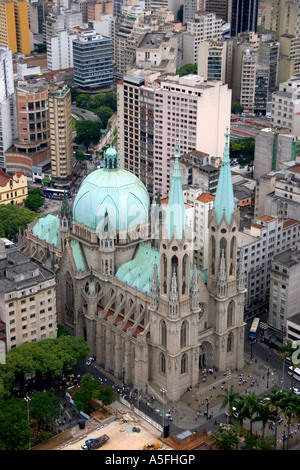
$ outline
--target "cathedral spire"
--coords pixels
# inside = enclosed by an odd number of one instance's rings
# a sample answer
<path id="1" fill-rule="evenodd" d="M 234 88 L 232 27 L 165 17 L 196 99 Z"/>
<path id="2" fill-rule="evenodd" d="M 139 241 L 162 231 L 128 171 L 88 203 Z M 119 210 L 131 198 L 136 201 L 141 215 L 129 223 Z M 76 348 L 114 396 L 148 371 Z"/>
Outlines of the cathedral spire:
<path id="1" fill-rule="evenodd" d="M 110 146 L 104 153 L 104 169 L 109 170 L 115 170 L 119 168 L 118 152 L 117 151 L 114 147 Z"/>
<path id="2" fill-rule="evenodd" d="M 150 295 L 151 299 L 151 307 L 156 309 L 158 306 L 158 299 L 159 293 L 158 282 L 158 278 L 157 265 L 158 264 L 154 263 L 153 270 L 153 275 L 151 289 Z"/>
<path id="3" fill-rule="evenodd" d="M 193 311 L 198 309 L 199 307 L 199 295 L 198 276 L 198 271 L 196 266 L 194 263 L 193 270 L 191 286 L 191 308 Z"/>
<path id="4" fill-rule="evenodd" d="M 177 277 L 175 268 L 174 267 L 171 284 L 171 289 L 169 301 L 169 314 L 171 318 L 177 318 L 179 315 L 179 309 L 178 292 Z"/>
<path id="5" fill-rule="evenodd" d="M 214 202 L 214 208 L 213 210 L 216 214 L 217 222 L 219 226 L 224 214 L 228 224 L 230 224 L 232 216 L 233 215 L 235 206 L 231 172 L 229 153 L 229 136 L 228 127 L 225 134 L 226 141 L 225 146 L 219 177 L 216 194 Z"/>
<path id="6" fill-rule="evenodd" d="M 178 236 L 179 240 L 182 240 L 183 235 L 185 227 L 185 214 L 183 194 L 181 178 L 179 162 L 179 150 L 178 141 L 176 141 L 174 166 L 169 197 L 168 205 L 168 209 L 167 226 L 169 234 L 169 240 L 171 240 L 176 232 L 177 237 Z"/>

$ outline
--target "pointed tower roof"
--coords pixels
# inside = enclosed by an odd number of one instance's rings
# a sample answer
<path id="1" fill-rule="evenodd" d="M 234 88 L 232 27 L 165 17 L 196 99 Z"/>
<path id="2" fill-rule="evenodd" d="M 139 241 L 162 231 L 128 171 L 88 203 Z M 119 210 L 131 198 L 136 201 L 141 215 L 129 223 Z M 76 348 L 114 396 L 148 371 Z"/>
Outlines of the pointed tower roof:
<path id="1" fill-rule="evenodd" d="M 185 214 L 183 194 L 181 178 L 179 163 L 179 149 L 178 142 L 177 140 L 175 150 L 175 159 L 170 191 L 169 195 L 168 206 L 168 224 L 167 228 L 169 233 L 169 240 L 171 240 L 175 233 L 175 231 L 180 241 L 182 239 L 185 227 Z"/>
<path id="2" fill-rule="evenodd" d="M 70 208 L 66 192 L 65 191 L 62 201 L 60 211 L 60 215 L 62 216 L 66 215 L 67 216 L 71 214 L 72 212 Z"/>
<path id="3" fill-rule="evenodd" d="M 217 219 L 217 223 L 220 224 L 224 214 L 229 225 L 230 224 L 232 215 L 233 215 L 235 207 L 233 188 L 229 154 L 229 136 L 228 127 L 225 134 L 226 141 L 225 146 L 219 177 L 214 203 L 214 211 L 216 214 Z"/>

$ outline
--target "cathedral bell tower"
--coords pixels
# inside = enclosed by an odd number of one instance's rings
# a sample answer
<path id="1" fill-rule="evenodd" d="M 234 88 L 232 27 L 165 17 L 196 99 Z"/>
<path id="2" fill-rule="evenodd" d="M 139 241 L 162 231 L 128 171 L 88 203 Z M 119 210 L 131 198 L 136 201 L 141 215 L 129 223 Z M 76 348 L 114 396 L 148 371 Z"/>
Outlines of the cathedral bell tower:
<path id="1" fill-rule="evenodd" d="M 185 221 L 185 209 L 179 163 L 179 148 L 177 143 L 175 150 L 174 167 L 169 195 L 168 204 L 161 204 L 162 215 L 160 236 L 157 245 L 159 246 L 160 258 L 159 266 L 154 265 L 151 291 L 150 296 L 151 300 L 150 307 L 151 342 L 154 346 L 154 356 L 151 374 L 155 383 L 167 390 L 166 394 L 169 400 L 176 402 L 185 391 L 187 383 L 195 383 L 198 379 L 198 367 L 196 371 L 197 377 L 193 376 L 194 351 L 192 346 L 194 333 L 192 325 L 198 317 L 199 303 L 198 274 L 191 264 L 192 257 L 189 228 Z"/>
<path id="2" fill-rule="evenodd" d="M 61 247 L 65 246 L 66 241 L 69 237 L 69 235 L 72 225 L 72 212 L 68 202 L 68 198 L 65 192 L 62 202 L 60 210 L 58 215 L 59 219 L 59 228 L 61 240 Z"/>
<path id="3" fill-rule="evenodd" d="M 239 215 L 236 210 L 232 183 L 229 153 L 229 134 L 227 128 L 225 146 L 213 208 L 210 215 L 209 226 L 209 263 L 207 285 L 210 296 L 210 310 L 214 315 L 211 319 L 215 325 L 216 335 L 216 343 L 214 359 L 216 365 L 221 371 L 227 367 L 240 368 L 243 363 L 243 351 L 244 325 L 243 319 L 244 315 L 244 300 L 245 288 L 242 279 L 242 265 L 238 269 L 237 256 L 237 246 L 239 222 Z"/>

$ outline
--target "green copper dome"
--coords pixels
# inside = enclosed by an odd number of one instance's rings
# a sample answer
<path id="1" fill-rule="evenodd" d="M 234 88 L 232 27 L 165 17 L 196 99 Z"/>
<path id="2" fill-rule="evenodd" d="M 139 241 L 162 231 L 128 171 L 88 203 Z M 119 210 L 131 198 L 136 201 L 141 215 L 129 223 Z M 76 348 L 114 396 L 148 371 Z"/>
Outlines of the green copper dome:
<path id="1" fill-rule="evenodd" d="M 85 178 L 80 187 L 73 204 L 73 220 L 79 223 L 81 223 L 94 230 L 101 229 L 107 212 L 111 229 L 118 231 L 123 231 L 148 222 L 150 205 L 150 200 L 147 190 L 142 182 L 133 174 L 126 170 L 119 168 L 117 151 L 111 147 L 104 153 L 104 168 L 95 171 L 91 173 Z"/>

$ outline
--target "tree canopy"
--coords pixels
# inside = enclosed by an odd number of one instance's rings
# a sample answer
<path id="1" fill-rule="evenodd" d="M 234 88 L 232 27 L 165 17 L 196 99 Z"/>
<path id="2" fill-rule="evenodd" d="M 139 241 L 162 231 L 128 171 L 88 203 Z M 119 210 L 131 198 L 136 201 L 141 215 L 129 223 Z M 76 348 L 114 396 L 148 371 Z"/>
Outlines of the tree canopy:
<path id="1" fill-rule="evenodd" d="M 77 121 L 76 128 L 77 136 L 76 134 L 75 142 L 78 144 L 83 144 L 86 148 L 87 152 L 90 145 L 94 143 L 94 145 L 98 143 L 100 139 L 100 133 L 102 126 L 102 122 L 83 120 L 79 120 L 81 121 Z"/>
<path id="2" fill-rule="evenodd" d="M 24 201 L 24 206 L 29 209 L 33 211 L 35 211 L 42 206 L 43 206 L 44 202 L 44 196 L 43 192 L 40 188 L 36 188 L 28 192 L 28 195 Z"/>
<path id="3" fill-rule="evenodd" d="M 26 208 L 15 205 L 9 204 L 0 204 L 0 236 L 5 237 L 9 239 L 14 240 L 19 230 L 23 231 L 26 227 L 38 217 L 42 217 L 42 215 L 34 212 Z"/>
<path id="4" fill-rule="evenodd" d="M 186 75 L 191 74 L 195 74 L 196 76 L 198 68 L 197 65 L 198 64 L 187 64 L 177 69 L 176 72 L 180 77 Z"/>
<path id="5" fill-rule="evenodd" d="M 239 162 L 241 166 L 247 166 L 247 165 L 251 166 L 253 165 L 255 150 L 255 138 L 251 137 L 248 137 L 240 139 L 230 139 L 230 156 L 234 158 L 238 158 Z"/>

